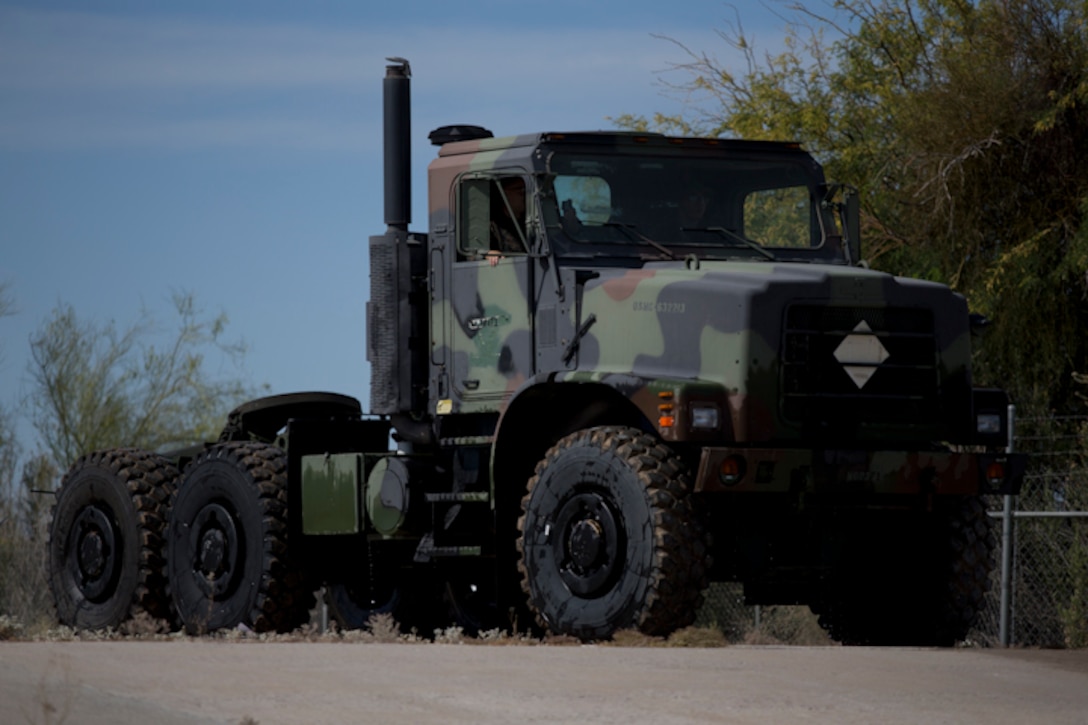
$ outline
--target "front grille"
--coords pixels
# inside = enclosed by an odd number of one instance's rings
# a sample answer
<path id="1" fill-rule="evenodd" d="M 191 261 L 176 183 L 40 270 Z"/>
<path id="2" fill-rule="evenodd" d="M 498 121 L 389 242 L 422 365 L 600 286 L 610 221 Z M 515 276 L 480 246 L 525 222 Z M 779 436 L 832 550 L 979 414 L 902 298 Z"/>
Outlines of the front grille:
<path id="1" fill-rule="evenodd" d="M 787 310 L 782 352 L 783 415 L 789 421 L 813 429 L 852 427 L 867 423 L 917 425 L 937 422 L 941 415 L 940 405 L 938 359 L 932 311 L 926 309 L 793 305 Z"/>

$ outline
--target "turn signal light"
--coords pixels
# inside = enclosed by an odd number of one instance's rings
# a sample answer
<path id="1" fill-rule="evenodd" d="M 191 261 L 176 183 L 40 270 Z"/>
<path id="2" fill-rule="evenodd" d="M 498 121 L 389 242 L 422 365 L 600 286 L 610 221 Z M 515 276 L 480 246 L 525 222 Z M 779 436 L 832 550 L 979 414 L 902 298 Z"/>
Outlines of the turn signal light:
<path id="1" fill-rule="evenodd" d="M 987 480 L 992 487 L 998 487 L 1003 483 L 1005 476 L 1003 464 L 995 462 L 990 464 L 986 470 L 986 476 Z"/>
<path id="2" fill-rule="evenodd" d="M 734 455 L 728 457 L 721 462 L 719 469 L 719 477 L 721 482 L 727 486 L 732 486 L 739 482 L 743 476 L 745 471 L 745 466 L 744 459 L 739 456 Z"/>
<path id="3" fill-rule="evenodd" d="M 670 391 L 662 391 L 657 394 L 662 402 L 658 405 L 659 415 L 658 423 L 660 428 L 670 428 L 674 427 L 676 422 L 673 402 L 674 394 Z"/>

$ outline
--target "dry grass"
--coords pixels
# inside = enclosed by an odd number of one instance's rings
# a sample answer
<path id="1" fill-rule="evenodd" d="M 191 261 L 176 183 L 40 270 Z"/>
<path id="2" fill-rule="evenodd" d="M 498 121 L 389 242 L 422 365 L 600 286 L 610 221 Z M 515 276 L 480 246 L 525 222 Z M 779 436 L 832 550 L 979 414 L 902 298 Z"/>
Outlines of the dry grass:
<path id="1" fill-rule="evenodd" d="M 762 607 L 760 624 L 758 628 L 753 624 L 744 632 L 741 640 L 744 644 L 757 645 L 831 646 L 836 644 L 819 624 L 818 619 L 807 606 L 781 605 Z"/>
<path id="2" fill-rule="evenodd" d="M 718 628 L 690 626 L 672 633 L 666 641 L 668 647 L 682 647 L 711 648 L 728 646 L 729 642 L 722 631 Z"/>
<path id="3" fill-rule="evenodd" d="M 728 646 L 728 641 L 722 631 L 714 627 L 690 626 L 676 631 L 665 637 L 648 635 L 635 629 L 628 629 L 617 632 L 610 641 L 602 642 L 605 646 L 624 647 L 654 647 L 677 648 L 712 648 Z"/>
<path id="4" fill-rule="evenodd" d="M 636 629 L 625 629 L 615 633 L 610 641 L 604 641 L 600 643 L 604 645 L 618 647 L 660 647 L 665 645 L 665 638 L 648 635 L 641 632 Z"/>
<path id="5" fill-rule="evenodd" d="M 402 641 L 402 635 L 399 625 L 391 614 L 387 613 L 380 613 L 371 616 L 368 621 L 366 630 L 370 633 L 371 641 L 380 642 L 393 642 Z"/>
<path id="6" fill-rule="evenodd" d="M 170 624 L 164 620 L 154 618 L 142 611 L 120 625 L 119 632 L 123 637 L 154 638 L 171 634 Z"/>
<path id="7" fill-rule="evenodd" d="M 457 626 L 434 630 L 433 637 L 423 637 L 415 631 L 403 632 L 391 614 L 374 614 L 366 629 L 339 629 L 334 624 L 324 631 L 313 625 L 307 625 L 291 632 L 256 632 L 243 625 L 194 638 L 174 629 L 162 619 L 153 619 L 146 614 L 139 614 L 117 629 L 75 629 L 58 625 L 45 630 L 29 631 L 15 618 L 5 615 L 0 617 L 0 640 L 68 642 L 73 641 L 96 642 L 132 640 L 137 641 L 167 641 L 197 639 L 228 642 L 322 642 L 424 644 L 468 644 L 480 647 L 579 647 L 586 642 L 569 635 L 547 635 L 539 637 L 496 629 L 487 630 L 474 637 L 465 634 L 465 630 Z M 594 642 L 606 647 L 727 647 L 728 641 L 720 630 L 710 627 L 684 627 L 665 637 L 653 637 L 635 629 L 620 630 L 612 639 Z"/>
<path id="8" fill-rule="evenodd" d="M 24 628 L 23 624 L 13 617 L 6 615 L 0 615 L 0 641 L 9 640 L 16 640 L 24 638 Z"/>
<path id="9" fill-rule="evenodd" d="M 429 638 L 415 631 L 402 632 L 399 623 L 389 614 L 375 614 L 364 629 L 340 630 L 333 622 L 324 632 L 315 624 L 308 624 L 290 633 L 258 633 L 244 626 L 203 635 L 199 638 L 228 642 L 310 642 L 418 644 L 425 643 L 485 646 L 580 646 L 584 641 L 574 636 L 550 634 L 540 637 L 493 628 L 470 637 L 459 625 L 435 630 Z M 712 648 L 728 646 L 731 641 L 752 645 L 777 645 L 824 646 L 836 644 L 819 625 L 817 619 L 806 607 L 794 606 L 763 607 L 759 628 L 751 623 L 737 636 L 729 637 L 719 627 L 711 625 L 690 626 L 676 631 L 667 637 L 651 636 L 634 629 L 620 630 L 609 640 L 601 640 L 598 644 L 615 647 L 669 647 Z M 154 619 L 141 612 L 116 629 L 80 630 L 54 624 L 27 626 L 16 617 L 0 614 L 0 640 L 47 641 L 108 641 L 131 640 L 162 641 L 192 639 L 183 632 L 172 629 L 167 621 Z"/>

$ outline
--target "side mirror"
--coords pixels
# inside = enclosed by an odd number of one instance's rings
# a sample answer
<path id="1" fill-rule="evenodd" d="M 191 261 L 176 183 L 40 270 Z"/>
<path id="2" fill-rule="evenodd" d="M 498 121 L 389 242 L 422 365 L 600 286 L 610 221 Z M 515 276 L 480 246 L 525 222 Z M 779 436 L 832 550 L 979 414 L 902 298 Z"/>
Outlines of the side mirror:
<path id="1" fill-rule="evenodd" d="M 849 263 L 857 265 L 861 260 L 860 207 L 860 197 L 856 188 L 844 185 L 843 190 L 844 198 L 842 208 L 842 220 Z"/>
<path id="2" fill-rule="evenodd" d="M 852 265 L 865 266 L 861 259 L 860 226 L 860 199 L 857 189 L 845 184 L 833 183 L 824 187 L 824 196 L 821 202 L 821 230 L 825 235 L 833 234 L 837 231 L 842 240 L 841 250 L 848 264 Z M 826 212 L 837 216 L 836 224 L 837 228 L 834 232 L 823 227 L 830 219 L 823 214 Z"/>

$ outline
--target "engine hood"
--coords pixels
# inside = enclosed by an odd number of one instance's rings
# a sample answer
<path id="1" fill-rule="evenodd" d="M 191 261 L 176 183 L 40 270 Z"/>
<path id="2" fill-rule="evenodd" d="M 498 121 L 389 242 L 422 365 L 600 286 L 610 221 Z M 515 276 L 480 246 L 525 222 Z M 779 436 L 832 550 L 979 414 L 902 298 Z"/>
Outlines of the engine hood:
<path id="1" fill-rule="evenodd" d="M 965 299 L 943 285 L 847 266 L 706 261 L 696 270 L 679 263 L 652 264 L 640 269 L 598 270 L 582 286 L 577 325 L 593 319 L 579 346 L 577 369 L 603 374 L 628 374 L 646 380 L 675 379 L 717 384 L 724 391 L 731 419 L 730 437 L 739 442 L 841 434 L 848 430 L 854 437 L 890 433 L 929 438 L 948 432 L 948 412 L 970 410 L 962 398 L 970 395 L 970 343 Z"/>

